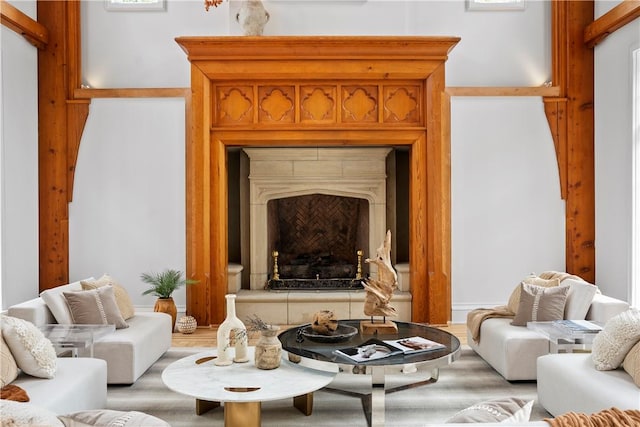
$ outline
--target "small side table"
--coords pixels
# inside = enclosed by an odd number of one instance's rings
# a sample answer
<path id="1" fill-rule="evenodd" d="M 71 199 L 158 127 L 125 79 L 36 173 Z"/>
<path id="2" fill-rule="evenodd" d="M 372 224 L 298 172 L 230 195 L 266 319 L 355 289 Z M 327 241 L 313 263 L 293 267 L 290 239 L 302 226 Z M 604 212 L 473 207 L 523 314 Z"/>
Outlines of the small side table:
<path id="1" fill-rule="evenodd" d="M 65 350 L 71 350 L 73 358 L 78 356 L 78 349 L 82 349 L 89 348 L 90 357 L 94 357 L 93 348 L 94 342 L 115 331 L 115 325 L 103 325 L 75 324 L 64 325 L 62 324 L 48 324 L 38 327 L 43 333 L 52 343 L 58 352 Z"/>
<path id="2" fill-rule="evenodd" d="M 591 351 L 593 340 L 597 333 L 591 332 L 570 332 L 554 325 L 552 321 L 544 321 L 540 322 L 527 322 L 527 328 L 535 331 L 541 334 L 547 338 L 549 342 L 549 353 L 568 353 L 576 351 L 580 351 L 587 352 Z"/>

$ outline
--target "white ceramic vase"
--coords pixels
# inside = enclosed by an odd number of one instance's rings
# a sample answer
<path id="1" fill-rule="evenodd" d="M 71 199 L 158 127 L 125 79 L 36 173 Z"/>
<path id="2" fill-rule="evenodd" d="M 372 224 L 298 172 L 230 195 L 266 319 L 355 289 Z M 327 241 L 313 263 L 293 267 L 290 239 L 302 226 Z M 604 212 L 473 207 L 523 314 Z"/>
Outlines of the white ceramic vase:
<path id="1" fill-rule="evenodd" d="M 244 0 L 241 5 L 235 18 L 243 30 L 245 36 L 262 36 L 264 27 L 269 20 L 270 16 L 264 7 L 261 0 Z"/>
<path id="2" fill-rule="evenodd" d="M 247 353 L 248 341 L 246 328 L 242 321 L 236 316 L 235 305 L 236 294 L 227 294 L 226 299 L 227 315 L 222 324 L 218 327 L 217 336 L 217 357 L 214 363 L 219 366 L 224 366 L 229 365 L 233 362 L 242 363 L 248 361 Z M 232 344 L 231 335 L 232 331 L 234 335 L 234 343 L 235 355 L 232 357 Z"/>

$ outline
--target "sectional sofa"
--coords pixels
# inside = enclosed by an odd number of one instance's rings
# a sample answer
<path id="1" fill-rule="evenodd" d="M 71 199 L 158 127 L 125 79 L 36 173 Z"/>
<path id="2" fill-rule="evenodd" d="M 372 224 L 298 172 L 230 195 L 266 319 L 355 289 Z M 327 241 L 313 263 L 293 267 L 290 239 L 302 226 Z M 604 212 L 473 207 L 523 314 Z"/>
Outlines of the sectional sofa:
<path id="1" fill-rule="evenodd" d="M 172 333 L 172 319 L 168 314 L 155 312 L 137 312 L 132 317 L 126 320 L 127 328 L 117 329 L 109 335 L 104 337 L 94 344 L 94 358 L 106 360 L 107 368 L 107 384 L 132 384 L 156 361 L 170 348 Z M 8 315 L 30 321 L 37 326 L 56 323 L 56 319 L 42 297 L 38 297 L 8 308 Z M 55 288 L 56 292 L 77 291 L 82 291 L 81 282 L 93 281 L 93 277 Z"/>
<path id="2" fill-rule="evenodd" d="M 549 353 L 549 343 L 547 339 L 536 331 L 530 330 L 523 326 L 511 326 L 512 318 L 488 318 L 482 322 L 480 329 L 480 338 L 479 342 L 474 341 L 471 330 L 467 328 L 468 345 L 508 381 L 537 380 L 537 358 Z M 629 303 L 601 294 L 596 294 L 593 298 L 585 319 L 604 322 L 629 308 Z"/>

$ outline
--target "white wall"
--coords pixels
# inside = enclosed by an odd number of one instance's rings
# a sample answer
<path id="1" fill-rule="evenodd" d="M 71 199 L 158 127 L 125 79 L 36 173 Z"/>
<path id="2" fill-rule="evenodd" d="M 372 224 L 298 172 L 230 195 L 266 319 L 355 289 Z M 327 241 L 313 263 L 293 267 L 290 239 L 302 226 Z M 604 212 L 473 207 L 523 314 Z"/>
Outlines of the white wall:
<path id="1" fill-rule="evenodd" d="M 596 62 L 595 70 L 596 80 L 595 84 L 596 174 L 596 272 L 598 285 L 612 295 L 630 301 L 631 266 L 632 206 L 632 163 L 633 159 L 632 144 L 632 50 L 640 48 L 640 20 L 636 19 L 609 36 L 595 48 Z M 620 2 L 600 1 L 596 3 L 596 16 L 600 16 Z"/>
<path id="2" fill-rule="evenodd" d="M 79 279 L 108 273 L 126 287 L 136 305 L 153 307 L 156 297 L 140 295 L 148 287 L 139 280 L 141 273 L 161 271 L 166 268 L 185 270 L 185 163 L 184 150 L 185 128 L 185 104 L 183 99 L 94 99 L 81 143 L 75 175 L 74 197 L 70 207 L 70 278 Z M 174 294 L 175 303 L 182 308 L 185 303 L 185 293 L 182 289 Z"/>
<path id="3" fill-rule="evenodd" d="M 461 97 L 452 99 L 452 131 L 451 142 L 452 184 L 452 285 L 453 319 L 456 323 L 465 322 L 467 311 L 479 306 L 490 307 L 505 304 L 511 290 L 528 274 L 551 270 L 563 271 L 565 263 L 564 254 L 564 201 L 560 199 L 559 179 L 554 148 L 541 99 L 537 97 Z"/>
<path id="4" fill-rule="evenodd" d="M 12 304 L 37 296 L 38 290 L 38 180 L 37 170 L 38 158 L 37 83 L 37 49 L 26 41 L 23 37 L 2 26 L 0 35 L 2 47 L 1 52 L 1 136 L 0 161 L 0 200 L 1 244 L 0 307 L 4 308 Z M 12 4 L 24 13 L 34 18 L 36 8 L 35 1 L 20 1 Z"/>

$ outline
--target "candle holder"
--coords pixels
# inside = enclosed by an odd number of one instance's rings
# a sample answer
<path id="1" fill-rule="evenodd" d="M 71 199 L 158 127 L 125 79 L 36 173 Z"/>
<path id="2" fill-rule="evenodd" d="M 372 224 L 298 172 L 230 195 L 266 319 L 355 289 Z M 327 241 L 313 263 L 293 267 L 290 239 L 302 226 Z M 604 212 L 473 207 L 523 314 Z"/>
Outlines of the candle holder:
<path id="1" fill-rule="evenodd" d="M 272 253 L 274 259 L 273 272 L 272 280 L 279 280 L 278 263 L 278 258 L 279 254 L 277 250 L 272 251 Z"/>

